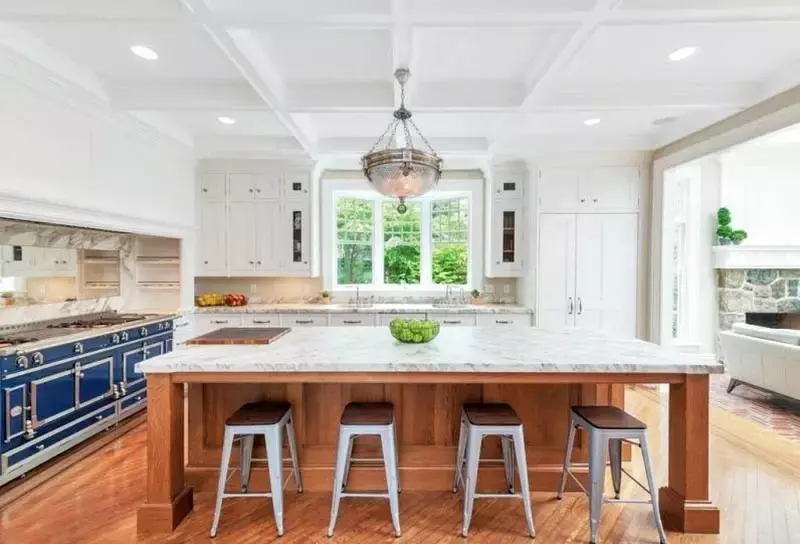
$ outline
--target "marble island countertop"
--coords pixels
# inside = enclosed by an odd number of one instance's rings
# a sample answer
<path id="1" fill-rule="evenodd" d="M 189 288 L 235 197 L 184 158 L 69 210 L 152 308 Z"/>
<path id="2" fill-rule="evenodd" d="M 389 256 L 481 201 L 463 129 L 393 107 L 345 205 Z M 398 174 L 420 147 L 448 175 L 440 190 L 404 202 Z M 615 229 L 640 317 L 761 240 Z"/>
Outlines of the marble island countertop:
<path id="1" fill-rule="evenodd" d="M 138 370 L 145 373 L 208 372 L 472 372 L 486 373 L 519 372 L 544 373 L 665 373 L 702 374 L 723 373 L 723 365 L 692 358 L 684 354 L 639 340 L 613 338 L 596 332 L 583 330 L 548 331 L 534 328 L 505 329 L 460 327 L 444 328 L 432 343 L 419 345 L 402 344 L 393 339 L 388 331 L 357 327 L 297 328 L 271 345 L 251 346 L 191 346 L 139 363 Z"/>
<path id="2" fill-rule="evenodd" d="M 347 304 L 310 304 L 250 304 L 243 306 L 218 306 L 198 307 L 194 309 L 195 313 L 351 313 L 388 314 L 431 313 L 454 314 L 529 314 L 533 313 L 531 309 L 526 307 L 508 304 L 482 304 L 476 305 L 470 304 L 455 306 L 440 306 L 429 304 L 376 303 L 370 306 L 354 306 Z"/>

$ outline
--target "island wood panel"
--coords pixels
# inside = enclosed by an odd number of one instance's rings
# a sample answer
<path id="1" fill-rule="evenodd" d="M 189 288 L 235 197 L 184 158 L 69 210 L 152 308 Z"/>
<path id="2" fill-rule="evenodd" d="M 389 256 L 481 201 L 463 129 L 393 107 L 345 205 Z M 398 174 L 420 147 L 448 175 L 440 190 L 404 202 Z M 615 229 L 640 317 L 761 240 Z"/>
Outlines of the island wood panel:
<path id="1" fill-rule="evenodd" d="M 138 511 L 137 526 L 140 534 L 171 532 L 193 507 L 193 487 L 211 491 L 216 480 L 222 429 L 221 423 L 242 403 L 265 398 L 291 400 L 295 408 L 301 443 L 300 454 L 306 489 L 330 489 L 332 477 L 333 449 L 335 430 L 322 426 L 338 423 L 339 407 L 364 395 L 372 399 L 382 396 L 399 406 L 398 426 L 403 426 L 402 417 L 420 417 L 424 425 L 433 421 L 434 432 L 420 435 L 423 441 L 436 440 L 437 404 L 447 413 L 458 388 L 480 386 L 481 398 L 505 397 L 518 406 L 524 402 L 523 423 L 550 426 L 544 418 L 550 413 L 554 426 L 572 403 L 615 403 L 623 398 L 617 387 L 630 383 L 669 383 L 669 483 L 660 489 L 662 519 L 667 527 L 683 531 L 719 533 L 720 511 L 709 499 L 709 422 L 708 375 L 664 374 L 483 374 L 459 381 L 460 374 L 431 373 L 427 376 L 377 373 L 346 374 L 346 384 L 326 379 L 322 374 L 306 375 L 299 373 L 285 383 L 274 373 L 206 373 L 202 376 L 187 374 L 149 374 L 147 500 Z M 404 489 L 435 490 L 448 489 L 453 475 L 454 445 L 407 445 L 401 441 L 401 478 Z M 561 470 L 554 456 L 564 444 L 553 443 L 526 445 L 532 490 L 555 490 Z M 376 489 L 384 482 L 384 468 L 377 465 L 353 470 L 352 489 Z M 433 384 L 454 387 L 432 388 L 434 412 L 430 414 L 431 399 L 418 403 L 419 389 L 413 391 L 413 400 L 403 409 L 403 387 Z M 503 485 L 502 465 L 481 466 L 478 489 Z M 536 387 L 567 387 L 567 406 L 540 405 L 554 397 L 532 395 Z M 184 383 L 189 383 L 187 444 L 190 462 L 184 468 Z M 252 484 L 266 485 L 266 470 L 254 470 Z M 579 440 L 573 461 L 585 460 L 586 446 Z M 586 477 L 585 464 L 572 467 L 580 480 Z M 443 442 L 447 442 L 446 426 L 439 425 Z M 425 406 L 423 414 L 417 414 L 417 405 Z M 521 394 L 516 388 L 527 388 L 527 394 Z M 539 403 L 540 411 L 529 411 Z M 550 436 L 557 436 L 557 426 Z"/>
<path id="2" fill-rule="evenodd" d="M 576 404 L 614 404 L 623 408 L 624 386 L 609 384 L 443 384 L 309 383 L 305 384 L 242 383 L 238 384 L 189 384 L 189 442 L 188 469 L 190 483 L 202 491 L 215 489 L 225 419 L 243 404 L 261 400 L 287 400 L 292 402 L 300 457 L 307 490 L 327 490 L 332 486 L 340 415 L 347 402 L 390 402 L 394 404 L 402 476 L 404 488 L 426 490 L 448 489 L 451 484 L 459 429 L 461 405 L 466 402 L 508 402 L 522 418 L 532 487 L 538 490 L 554 490 L 559 478 L 568 429 L 569 407 Z M 378 463 L 354 466 L 352 485 L 354 489 L 375 489 L 385 486 L 383 470 Z M 491 485 L 502 482 L 502 469 L 497 461 L 501 457 L 499 438 L 486 438 L 482 450 L 482 458 L 487 459 L 486 481 Z M 381 455 L 379 438 L 364 437 L 355 442 L 354 457 L 379 459 Z M 588 451 L 583 436 L 579 433 L 572 459 L 576 463 L 586 463 Z M 255 457 L 265 457 L 262 437 L 257 437 Z M 584 478 L 587 467 L 578 465 L 575 471 Z M 284 461 L 288 463 L 288 449 L 284 446 Z M 255 474 L 256 482 L 265 475 Z M 234 450 L 234 462 L 239 454 Z"/>

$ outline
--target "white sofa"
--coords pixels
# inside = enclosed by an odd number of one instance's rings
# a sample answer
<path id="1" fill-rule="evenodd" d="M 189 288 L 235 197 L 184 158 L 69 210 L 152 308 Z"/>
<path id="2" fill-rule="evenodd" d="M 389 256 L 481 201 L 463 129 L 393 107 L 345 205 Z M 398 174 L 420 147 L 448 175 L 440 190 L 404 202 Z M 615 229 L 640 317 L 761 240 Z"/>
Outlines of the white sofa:
<path id="1" fill-rule="evenodd" d="M 732 331 L 720 332 L 720 338 L 724 361 L 728 373 L 731 377 L 728 387 L 729 394 L 739 384 L 746 384 L 800 400 L 800 330 L 774 329 L 744 324 L 735 324 Z"/>

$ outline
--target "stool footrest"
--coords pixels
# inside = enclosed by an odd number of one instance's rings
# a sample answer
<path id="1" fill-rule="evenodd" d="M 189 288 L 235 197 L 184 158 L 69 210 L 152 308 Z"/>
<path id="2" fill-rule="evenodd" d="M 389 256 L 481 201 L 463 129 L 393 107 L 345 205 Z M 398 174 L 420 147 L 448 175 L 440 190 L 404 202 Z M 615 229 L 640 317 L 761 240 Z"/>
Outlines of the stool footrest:
<path id="1" fill-rule="evenodd" d="M 339 495 L 342 497 L 370 498 L 389 498 L 388 492 L 380 493 L 370 493 L 348 492 L 343 492 Z"/>
<path id="2" fill-rule="evenodd" d="M 523 498 L 523 493 L 474 493 L 474 498 L 510 498 L 519 499 Z"/>
<path id="3" fill-rule="evenodd" d="M 651 501 L 647 500 L 633 500 L 613 499 L 604 497 L 604 502 L 608 504 L 651 504 Z"/>

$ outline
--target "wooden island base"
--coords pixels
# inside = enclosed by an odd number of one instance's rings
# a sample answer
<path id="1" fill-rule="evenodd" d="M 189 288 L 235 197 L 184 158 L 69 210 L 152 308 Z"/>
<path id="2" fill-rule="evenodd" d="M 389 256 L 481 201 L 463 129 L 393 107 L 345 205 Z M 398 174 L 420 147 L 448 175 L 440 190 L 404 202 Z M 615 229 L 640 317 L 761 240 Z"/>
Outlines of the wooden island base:
<path id="1" fill-rule="evenodd" d="M 344 405 L 352 401 L 389 401 L 395 406 L 402 488 L 411 491 L 451 490 L 461 404 L 465 402 L 509 402 L 523 419 L 531 488 L 535 491 L 557 491 L 572 404 L 624 405 L 624 383 L 670 383 L 669 462 L 669 483 L 660 493 L 663 519 L 670 529 L 691 532 L 719 533 L 719 510 L 708 501 L 708 375 L 671 374 L 469 374 L 429 373 L 312 374 L 304 373 L 198 373 L 152 374 L 148 376 L 148 499 L 138 512 L 139 534 L 170 533 L 192 509 L 192 489 L 215 490 L 225 419 L 244 403 L 261 400 L 284 400 L 292 403 L 304 485 L 308 491 L 331 491 L 340 417 Z M 377 490 L 386 488 L 382 464 L 354 465 L 349 485 L 355 490 Z M 502 489 L 503 471 L 499 461 L 483 463 L 479 475 L 479 488 Z M 588 443 L 579 433 L 573 457 L 576 474 L 585 481 Z M 359 440 L 353 457 L 380 457 L 378 441 L 368 437 Z M 486 439 L 481 458 L 501 458 L 498 441 Z M 184 408 L 183 383 L 188 382 L 187 425 L 188 458 L 184 461 Z M 251 482 L 255 488 L 267 488 L 266 470 L 255 470 Z M 256 458 L 264 458 L 263 442 L 257 441 Z M 284 453 L 284 464 L 287 468 L 288 453 Z"/>

